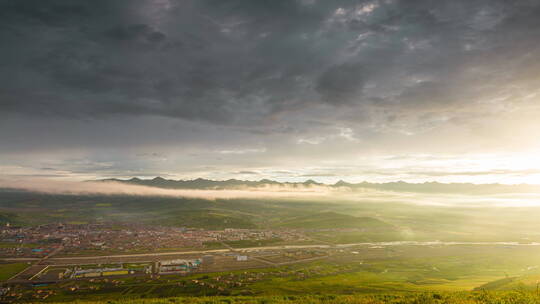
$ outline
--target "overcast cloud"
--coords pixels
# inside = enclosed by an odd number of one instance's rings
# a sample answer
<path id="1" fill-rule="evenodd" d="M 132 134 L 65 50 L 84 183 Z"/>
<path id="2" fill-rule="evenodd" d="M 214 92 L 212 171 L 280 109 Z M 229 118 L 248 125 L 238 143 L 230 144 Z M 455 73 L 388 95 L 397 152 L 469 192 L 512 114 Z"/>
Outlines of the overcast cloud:
<path id="1" fill-rule="evenodd" d="M 0 169 L 3 175 L 48 176 L 71 178 L 139 176 L 192 177 L 300 180 L 309 176 L 321 180 L 411 180 L 530 182 L 527 176 L 538 175 L 540 142 L 536 138 L 540 131 L 538 94 L 540 89 L 540 1 L 455 0 L 451 1 L 391 0 L 360 1 L 284 0 L 261 1 L 181 0 L 84 0 L 0 0 Z"/>

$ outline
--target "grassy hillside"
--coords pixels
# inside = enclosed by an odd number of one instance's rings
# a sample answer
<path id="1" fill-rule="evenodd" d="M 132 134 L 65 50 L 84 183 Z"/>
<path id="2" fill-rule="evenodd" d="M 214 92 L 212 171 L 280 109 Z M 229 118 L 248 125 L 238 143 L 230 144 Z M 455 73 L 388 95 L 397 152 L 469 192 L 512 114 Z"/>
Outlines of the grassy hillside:
<path id="1" fill-rule="evenodd" d="M 5 212 L 0 212 L 0 225 L 5 225 L 8 223 L 10 223 L 12 225 L 16 225 L 21 224 L 21 220 L 17 214 Z"/>
<path id="2" fill-rule="evenodd" d="M 110 301 L 106 300 L 100 301 L 86 301 L 82 299 L 72 302 L 56 302 L 58 303 L 97 304 L 166 304 L 174 303 L 191 304 L 289 304 L 297 303 L 302 304 L 381 304 L 385 303 L 396 304 L 441 304 L 445 303 L 452 304 L 485 304 L 520 303 L 527 304 L 540 303 L 540 296 L 534 292 L 526 292 L 513 291 L 509 292 L 472 292 L 450 293 L 431 292 L 419 293 L 397 293 L 373 295 L 319 295 L 285 296 L 251 297 L 247 296 L 235 297 L 181 297 L 161 298 L 139 299 L 129 299 Z"/>
<path id="3" fill-rule="evenodd" d="M 337 228 L 351 228 L 368 229 L 391 228 L 392 226 L 374 218 L 366 217 L 358 217 L 332 212 L 324 212 L 320 213 L 293 218 L 285 221 L 278 225 L 278 226 L 290 228 L 326 229 Z"/>
<path id="4" fill-rule="evenodd" d="M 475 290 L 502 291 L 519 290 L 523 290 L 536 291 L 540 286 L 540 274 L 536 273 L 529 274 L 520 276 L 508 276 L 504 278 L 497 280 L 492 281 L 475 288 Z"/>
<path id="5" fill-rule="evenodd" d="M 187 210 L 185 211 L 178 211 L 170 213 L 162 220 L 156 222 L 156 224 L 176 226 L 180 226 L 198 228 L 203 228 L 216 230 L 228 228 L 255 228 L 257 227 L 253 222 L 248 219 L 235 214 L 235 213 L 216 210 Z"/>

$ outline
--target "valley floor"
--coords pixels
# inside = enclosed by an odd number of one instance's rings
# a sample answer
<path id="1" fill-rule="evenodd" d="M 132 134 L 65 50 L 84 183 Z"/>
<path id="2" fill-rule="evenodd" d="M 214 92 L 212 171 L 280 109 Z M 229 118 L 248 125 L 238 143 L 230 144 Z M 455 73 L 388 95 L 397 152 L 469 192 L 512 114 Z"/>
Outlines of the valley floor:
<path id="1" fill-rule="evenodd" d="M 178 275 L 154 275 L 123 277 L 102 277 L 80 280 L 69 280 L 46 283 L 8 283 L 9 289 L 4 300 L 13 303 L 89 303 L 196 303 L 414 303 L 540 303 L 540 297 L 537 293 L 537 284 L 540 280 L 540 257 L 537 246 L 483 245 L 450 245 L 434 244 L 429 246 L 409 245 L 398 246 L 360 246 L 337 252 L 322 259 L 309 262 L 270 267 Z"/>

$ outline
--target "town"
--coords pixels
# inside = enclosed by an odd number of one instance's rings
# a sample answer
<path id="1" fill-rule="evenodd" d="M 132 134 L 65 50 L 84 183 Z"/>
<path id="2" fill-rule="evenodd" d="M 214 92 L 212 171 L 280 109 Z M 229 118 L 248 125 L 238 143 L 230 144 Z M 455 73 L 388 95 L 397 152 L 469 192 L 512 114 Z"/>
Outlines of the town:
<path id="1" fill-rule="evenodd" d="M 112 223 L 108 224 L 68 224 L 56 223 L 31 227 L 16 227 L 8 225 L 2 228 L 0 235 L 0 257 L 23 257 L 34 258 L 43 257 L 62 247 L 61 255 L 81 255 L 130 253 L 176 251 L 195 249 L 211 249 L 224 248 L 228 245 L 222 242 L 230 242 L 248 247 L 272 244 L 283 242 L 292 242 L 305 241 L 309 239 L 301 231 L 288 229 L 278 230 L 236 229 L 212 230 L 138 225 L 129 223 L 123 224 Z"/>
<path id="2" fill-rule="evenodd" d="M 302 230 L 290 229 L 275 230 L 241 229 L 206 230 L 202 229 L 163 227 L 151 227 L 135 224 L 102 223 L 84 224 L 56 223 L 31 227 L 19 227 L 8 225 L 2 228 L 0 236 L 0 260 L 7 265 L 13 263 L 25 265 L 22 270 L 6 280 L 0 289 L 0 298 L 15 301 L 23 297 L 43 300 L 55 293 L 44 287 L 62 282 L 69 282 L 66 291 L 78 291 L 81 285 L 90 284 L 119 284 L 129 278 L 147 277 L 151 280 L 158 280 L 161 276 L 176 275 L 184 276 L 200 273 L 214 273 L 272 268 L 329 258 L 333 253 L 345 251 L 328 245 L 314 245 Z M 216 284 L 216 291 L 223 291 L 223 286 Z M 23 286 L 40 287 L 34 291 Z M 206 284 L 195 280 L 195 284 Z M 213 284 L 206 287 L 212 289 Z"/>

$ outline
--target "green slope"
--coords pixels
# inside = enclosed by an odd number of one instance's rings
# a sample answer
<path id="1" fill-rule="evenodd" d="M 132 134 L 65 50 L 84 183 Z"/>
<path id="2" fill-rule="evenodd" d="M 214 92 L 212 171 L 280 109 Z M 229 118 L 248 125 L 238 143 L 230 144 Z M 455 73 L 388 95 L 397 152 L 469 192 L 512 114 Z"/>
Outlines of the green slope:
<path id="1" fill-rule="evenodd" d="M 175 211 L 166 215 L 167 216 L 156 222 L 162 225 L 166 225 L 199 228 L 212 229 L 237 228 L 255 228 L 257 227 L 253 222 L 246 218 L 231 212 L 227 212 L 219 210 L 188 210 L 184 211 Z"/>
<path id="2" fill-rule="evenodd" d="M 252 297 L 248 296 L 231 297 L 227 296 L 193 297 L 177 297 L 138 299 L 127 299 L 111 301 L 107 300 L 94 301 L 82 299 L 72 302 L 48 302 L 53 303 L 104 304 L 168 304 L 172 303 L 193 304 L 288 304 L 296 303 L 308 304 L 382 304 L 386 303 L 401 304 L 476 304 L 515 303 L 540 303 L 540 297 L 537 293 L 529 292 L 510 291 L 508 292 L 465 292 L 453 293 L 437 292 L 405 293 L 399 292 L 386 294 L 370 295 L 301 295 Z"/>
<path id="3" fill-rule="evenodd" d="M 392 226 L 377 219 L 369 217 L 358 217 L 332 212 L 324 212 L 320 213 L 298 217 L 281 222 L 277 226 L 281 227 L 292 228 L 320 229 L 343 228 L 376 229 L 383 228 L 391 228 Z"/>
<path id="4" fill-rule="evenodd" d="M 518 276 L 508 277 L 497 280 L 492 281 L 475 288 L 475 290 L 492 291 L 498 291 L 521 290 L 537 290 L 540 286 L 540 273 L 537 272 L 535 273 Z"/>

